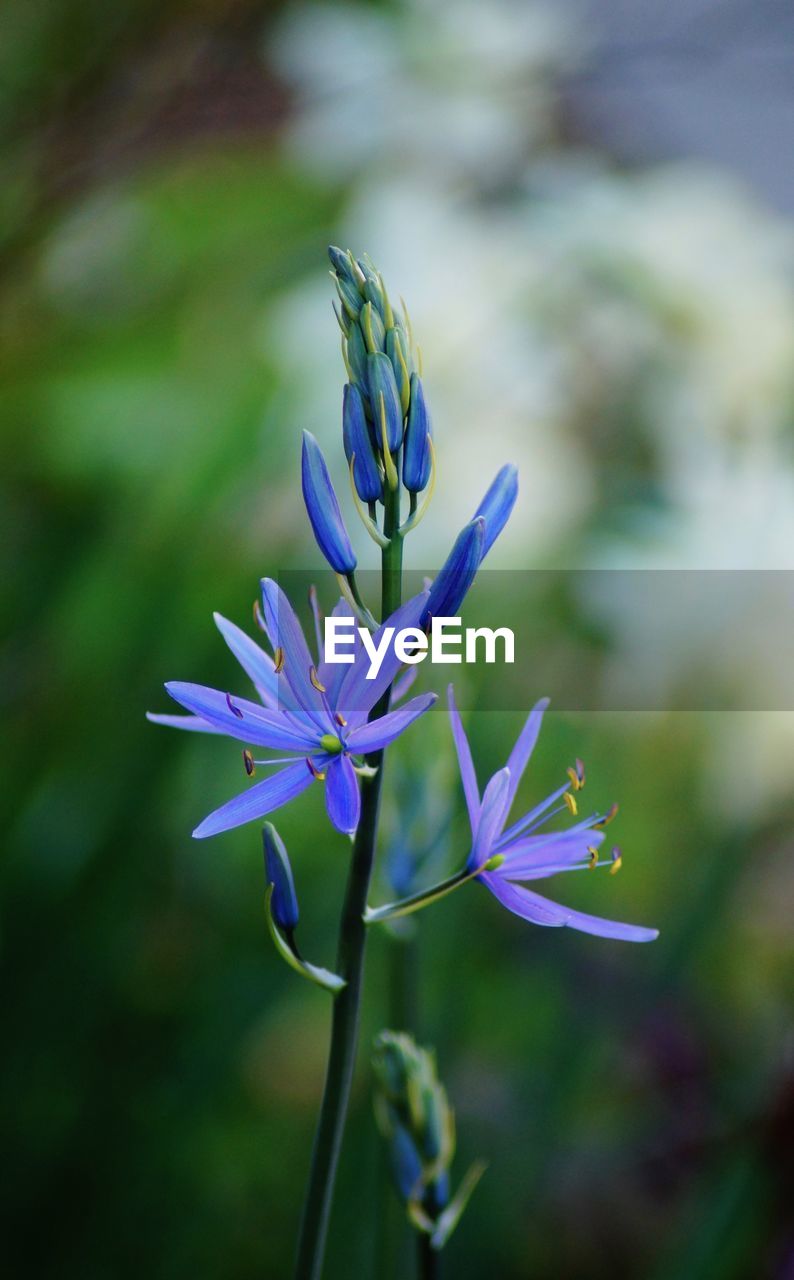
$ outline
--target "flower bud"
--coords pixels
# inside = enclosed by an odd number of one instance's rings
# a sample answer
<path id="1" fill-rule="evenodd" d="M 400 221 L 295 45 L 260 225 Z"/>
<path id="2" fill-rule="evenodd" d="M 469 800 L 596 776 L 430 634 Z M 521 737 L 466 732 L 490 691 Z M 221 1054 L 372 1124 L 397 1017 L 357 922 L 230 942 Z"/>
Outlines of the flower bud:
<path id="1" fill-rule="evenodd" d="M 348 253 L 336 246 L 328 246 L 328 255 L 335 273 L 344 278 L 351 278 L 351 267 Z"/>
<path id="2" fill-rule="evenodd" d="M 386 333 L 382 318 L 371 302 L 366 302 L 361 309 L 359 320 L 367 351 L 371 353 L 381 352 L 385 351 Z"/>
<path id="3" fill-rule="evenodd" d="M 483 560 L 506 524 L 515 504 L 518 490 L 518 472 L 514 464 L 508 464 L 501 468 L 491 485 L 475 513 L 475 518 L 482 517 L 485 522 L 485 532 L 480 560 Z"/>
<path id="4" fill-rule="evenodd" d="M 482 549 L 485 532 L 485 520 L 478 516 L 461 531 L 447 559 L 431 585 L 424 617 L 455 617 L 473 581 L 482 558 Z"/>
<path id="5" fill-rule="evenodd" d="M 273 886 L 271 902 L 271 912 L 274 920 L 278 927 L 288 934 L 297 927 L 299 916 L 298 906 L 291 867 L 286 849 L 274 826 L 268 822 L 263 825 L 263 843 L 266 883 Z"/>
<path id="6" fill-rule="evenodd" d="M 304 431 L 302 455 L 302 486 L 305 505 L 319 547 L 328 562 L 336 573 L 347 574 L 355 569 L 357 561 L 346 530 L 324 458 L 316 439 L 308 431 Z"/>
<path id="7" fill-rule="evenodd" d="M 403 414 L 407 413 L 410 400 L 410 373 L 412 361 L 410 357 L 406 335 L 398 324 L 386 331 L 386 352 L 391 361 L 400 398 Z"/>
<path id="8" fill-rule="evenodd" d="M 367 379 L 367 350 L 360 324 L 351 324 L 346 342 L 347 358 L 351 373 L 355 381 L 361 385 L 362 389 L 366 389 Z"/>
<path id="9" fill-rule="evenodd" d="M 342 276 L 336 275 L 336 288 L 345 311 L 353 321 L 358 320 L 363 301 L 353 281 Z"/>
<path id="10" fill-rule="evenodd" d="M 382 497 L 382 483 L 377 457 L 373 448 L 370 429 L 367 423 L 361 394 L 355 385 L 346 384 L 343 394 L 343 442 L 348 464 L 353 457 L 353 477 L 357 493 L 365 503 L 377 501 Z"/>
<path id="11" fill-rule="evenodd" d="M 431 457 L 429 439 L 432 434 L 431 423 L 420 378 L 415 372 L 410 378 L 410 402 L 404 440 L 403 481 L 405 487 L 409 492 L 418 493 L 426 488 L 431 475 Z"/>
<path id="12" fill-rule="evenodd" d="M 381 442 L 381 401 L 385 415 L 386 438 L 390 452 L 395 455 L 402 444 L 403 428 L 403 412 L 391 362 L 386 354 L 376 353 L 367 356 L 367 385 L 377 441 Z"/>

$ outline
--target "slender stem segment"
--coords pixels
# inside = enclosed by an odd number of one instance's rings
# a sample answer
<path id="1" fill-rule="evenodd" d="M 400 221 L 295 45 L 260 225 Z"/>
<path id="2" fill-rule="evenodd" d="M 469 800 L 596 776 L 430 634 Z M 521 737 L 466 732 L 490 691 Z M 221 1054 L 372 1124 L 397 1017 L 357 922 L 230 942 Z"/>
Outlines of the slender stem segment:
<path id="1" fill-rule="evenodd" d="M 420 1280 L 439 1280 L 440 1274 L 440 1253 L 431 1246 L 430 1238 L 425 1232 L 418 1232 L 417 1237 L 417 1269 Z"/>
<path id="2" fill-rule="evenodd" d="M 336 971 L 347 984 L 334 999 L 330 1048 L 322 1101 L 300 1231 L 294 1280 L 320 1280 L 335 1181 L 347 1113 L 357 1050 L 366 935 L 367 930 L 363 919 L 375 855 L 384 751 L 369 754 L 366 762 L 377 770 L 373 777 L 363 779 L 361 815 L 354 842 L 340 925 Z M 382 619 L 390 615 L 401 603 L 402 539 L 399 529 L 399 491 L 385 487 L 384 535 L 391 540 L 382 551 Z M 372 711 L 371 718 L 381 716 L 389 708 L 389 690 Z"/>

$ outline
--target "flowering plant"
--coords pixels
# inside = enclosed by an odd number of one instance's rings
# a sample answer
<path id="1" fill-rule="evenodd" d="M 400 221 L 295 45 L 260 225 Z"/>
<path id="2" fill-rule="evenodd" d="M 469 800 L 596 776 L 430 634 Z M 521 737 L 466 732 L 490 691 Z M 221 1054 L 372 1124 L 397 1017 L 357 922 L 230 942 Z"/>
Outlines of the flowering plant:
<path id="1" fill-rule="evenodd" d="M 545 824 L 561 810 L 577 816 L 577 796 L 586 778 L 578 760 L 559 789 L 505 831 L 509 809 L 539 734 L 545 699 L 533 709 L 504 767 L 492 777 L 481 799 L 469 745 L 450 688 L 449 713 L 473 836 L 464 868 L 450 879 L 376 909 L 367 904 L 375 857 L 385 752 L 436 700 L 432 693 L 402 701 L 417 668 L 399 676 L 398 633 L 407 628 L 427 629 L 432 619 L 457 614 L 485 557 L 508 521 L 519 491 L 515 466 L 503 465 L 433 581 L 406 602 L 402 600 L 403 543 L 428 510 L 436 473 L 431 421 L 407 311 L 393 307 L 381 276 L 369 261 L 331 247 L 332 272 L 339 300 L 336 309 L 347 376 L 342 405 L 342 438 L 357 512 L 381 554 L 380 624 L 359 591 L 356 557 L 320 445 L 304 432 L 301 463 L 302 495 L 317 544 L 337 578 L 341 596 L 334 613 L 355 612 L 381 658 L 374 674 L 360 635 L 347 664 L 333 664 L 324 646 L 317 596 L 311 595 L 318 641 L 312 654 L 292 605 L 274 580 L 263 579 L 254 618 L 273 649 L 269 654 L 233 623 L 215 614 L 216 626 L 256 691 L 258 700 L 192 683 L 168 682 L 165 689 L 187 714 L 150 714 L 155 723 L 224 736 L 245 744 L 242 755 L 249 786 L 204 817 L 192 834 L 201 839 L 268 816 L 312 786 L 324 782 L 327 814 L 334 828 L 352 838 L 352 848 L 334 973 L 306 961 L 297 946 L 298 900 L 288 853 L 272 822 L 263 824 L 268 926 L 277 951 L 295 971 L 332 993 L 334 1003 L 328 1065 L 298 1246 L 295 1279 L 319 1278 L 356 1056 L 367 926 L 412 914 L 473 879 L 485 885 L 509 910 L 537 924 L 564 925 L 613 938 L 645 942 L 656 931 L 606 921 L 553 904 L 521 883 L 579 867 L 603 865 L 597 851 L 614 811 L 580 820 L 565 832 L 548 832 Z M 397 1185 L 419 1238 L 423 1274 L 432 1274 L 433 1259 L 452 1231 L 482 1170 L 476 1165 L 450 1200 L 448 1171 L 454 1147 L 451 1113 L 432 1058 L 401 1027 L 382 1034 L 376 1045 L 375 1070 L 379 1086 L 378 1119 L 390 1149 Z M 613 872 L 621 865 L 617 848 L 607 862 Z M 252 748 L 284 754 L 255 757 Z"/>

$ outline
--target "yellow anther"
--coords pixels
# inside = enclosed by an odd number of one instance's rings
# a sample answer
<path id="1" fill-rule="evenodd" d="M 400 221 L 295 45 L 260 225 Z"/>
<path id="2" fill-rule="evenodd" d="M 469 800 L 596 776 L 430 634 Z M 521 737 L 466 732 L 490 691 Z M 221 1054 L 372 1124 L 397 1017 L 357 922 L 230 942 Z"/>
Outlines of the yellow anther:
<path id="1" fill-rule="evenodd" d="M 588 869 L 595 869 L 598 862 L 598 850 L 593 846 L 588 846 L 587 853 L 588 851 Z"/>
<path id="2" fill-rule="evenodd" d="M 570 791 L 563 794 L 563 799 L 571 815 L 576 816 L 578 812 L 578 806 L 574 796 Z"/>
<path id="3" fill-rule="evenodd" d="M 336 723 L 341 727 L 346 727 L 347 721 L 341 713 L 337 711 L 334 716 Z"/>
<path id="4" fill-rule="evenodd" d="M 255 774 L 255 763 L 251 751 L 248 749 L 244 749 L 242 753 L 244 765 L 246 773 L 249 777 L 253 777 Z"/>
<path id="5" fill-rule="evenodd" d="M 612 864 L 610 868 L 610 874 L 613 875 L 617 873 L 622 867 L 622 856 L 619 849 L 615 848 L 612 852 Z"/>
<path id="6" fill-rule="evenodd" d="M 313 665 L 310 669 L 310 680 L 314 688 L 321 693 L 326 693 L 326 687 L 321 683 L 317 674 L 316 668 Z"/>
<path id="7" fill-rule="evenodd" d="M 578 792 L 582 785 L 576 772 L 573 767 L 568 767 L 566 771 L 574 792 Z"/>
<path id="8" fill-rule="evenodd" d="M 280 674 L 284 667 L 285 663 L 285 650 L 280 646 L 276 648 L 274 655 L 274 670 L 276 674 Z"/>
<path id="9" fill-rule="evenodd" d="M 321 781 L 325 780 L 326 775 L 324 771 L 318 770 L 311 759 L 307 756 L 306 761 L 307 765 L 310 772 L 316 780 Z"/>

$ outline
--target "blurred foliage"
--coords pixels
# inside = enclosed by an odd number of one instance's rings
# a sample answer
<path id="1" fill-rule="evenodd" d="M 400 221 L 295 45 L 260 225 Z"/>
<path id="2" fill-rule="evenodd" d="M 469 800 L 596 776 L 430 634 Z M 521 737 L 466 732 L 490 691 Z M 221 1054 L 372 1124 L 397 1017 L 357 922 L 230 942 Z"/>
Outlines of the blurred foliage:
<path id="1" fill-rule="evenodd" d="M 180 136 L 61 183 L 52 142 L 88 119 L 100 133 L 108 92 L 129 93 L 130 68 L 160 58 L 166 79 L 200 27 L 202 49 L 231 50 L 224 86 L 261 37 L 269 7 L 252 3 L 155 6 L 132 0 L 120 5 L 10 3 L 3 83 L 4 236 L 16 252 L 0 289 L 0 323 L 6 355 L 0 388 L 6 828 L 2 932 L 4 1234 L 13 1272 L 85 1280 L 138 1275 L 209 1280 L 284 1275 L 290 1263 L 323 1068 L 329 1009 L 323 994 L 294 981 L 268 948 L 259 836 L 250 828 L 201 844 L 188 836 L 196 820 L 239 785 L 243 766 L 230 744 L 159 732 L 142 719 L 145 708 L 164 709 L 163 679 L 185 678 L 225 687 L 234 665 L 210 622 L 217 608 L 245 627 L 259 576 L 315 561 L 297 496 L 298 432 L 285 379 L 267 341 L 267 319 L 290 288 L 324 270 L 323 247 L 334 235 L 345 192 L 294 167 L 247 109 L 204 137 Z M 551 716 L 523 795 L 543 797 L 575 753 L 587 760 L 593 804 L 621 800 L 622 876 L 561 886 L 575 905 L 661 926 L 660 943 L 638 950 L 520 925 L 473 885 L 423 917 L 416 942 L 422 978 L 417 1035 L 435 1046 L 458 1118 L 461 1164 L 481 1155 L 492 1164 L 448 1252 L 455 1275 L 546 1276 L 649 1276 L 693 1280 L 787 1274 L 794 1112 L 792 1074 L 791 811 L 781 804 L 758 828 L 725 825 L 703 800 L 702 777 L 712 729 L 701 716 Z M 327 826 L 318 793 L 277 820 L 292 857 L 311 957 L 331 965 L 347 844 Z M 369 1275 L 377 1243 L 378 1155 L 365 1072 L 360 1075 L 342 1167 L 328 1275 Z M 473 715 L 472 734 L 482 777 L 500 765 L 520 717 L 507 712 Z M 394 940 L 372 938 L 363 1044 L 389 1020 L 385 997 Z M 458 791 L 440 770 L 440 811 L 456 806 L 448 841 L 451 861 L 466 855 Z M 421 742 L 408 736 L 398 749 L 400 778 L 411 775 Z M 443 717 L 426 734 L 433 751 L 449 751 Z M 394 847 L 400 808 L 391 805 L 383 847 Z M 280 98 L 262 65 L 262 102 Z M 588 628 L 562 608 L 557 626 Z M 327 349 L 337 343 L 328 309 Z"/>

